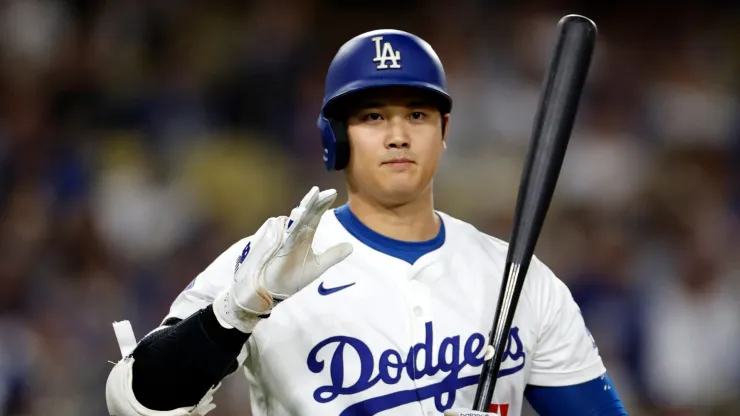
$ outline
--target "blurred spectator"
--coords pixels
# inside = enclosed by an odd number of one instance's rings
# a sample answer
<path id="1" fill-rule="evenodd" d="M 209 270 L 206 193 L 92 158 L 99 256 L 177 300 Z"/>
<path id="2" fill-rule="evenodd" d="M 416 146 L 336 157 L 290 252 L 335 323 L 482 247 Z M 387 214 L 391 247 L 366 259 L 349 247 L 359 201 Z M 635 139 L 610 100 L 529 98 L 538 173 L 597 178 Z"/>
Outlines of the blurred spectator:
<path id="1" fill-rule="evenodd" d="M 721 274 L 708 255 L 689 245 L 679 252 L 681 260 L 671 274 L 652 277 L 660 280 L 651 284 L 654 289 L 644 318 L 646 328 L 644 368 L 653 398 L 662 406 L 672 409 L 687 411 L 725 404 L 738 399 L 737 378 L 740 371 L 736 354 L 740 346 L 740 309 L 736 300 L 739 293 L 736 282 Z"/>

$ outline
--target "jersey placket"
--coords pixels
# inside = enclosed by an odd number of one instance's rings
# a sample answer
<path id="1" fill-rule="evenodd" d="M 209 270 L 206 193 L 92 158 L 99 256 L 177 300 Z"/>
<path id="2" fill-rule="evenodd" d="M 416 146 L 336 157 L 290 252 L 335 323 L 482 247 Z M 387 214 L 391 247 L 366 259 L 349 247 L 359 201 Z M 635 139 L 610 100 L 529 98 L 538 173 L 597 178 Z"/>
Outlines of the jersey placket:
<path id="1" fill-rule="evenodd" d="M 431 288 L 422 282 L 432 279 L 437 279 L 440 268 L 434 261 L 435 256 L 425 257 L 418 260 L 409 270 L 406 291 L 407 311 L 412 323 L 410 337 L 412 354 L 410 368 L 412 373 L 411 378 L 415 389 L 419 389 L 434 382 L 435 376 L 424 375 L 419 372 L 430 369 L 425 368 L 425 360 L 434 364 L 435 360 L 433 343 L 428 351 L 424 351 L 420 346 L 424 345 L 427 337 L 433 335 L 429 332 L 433 324 L 433 318 L 431 300 Z M 434 401 L 419 396 L 420 410 L 424 416 L 436 415 L 440 413 L 434 405 Z M 432 355 L 428 358 L 424 354 Z"/>

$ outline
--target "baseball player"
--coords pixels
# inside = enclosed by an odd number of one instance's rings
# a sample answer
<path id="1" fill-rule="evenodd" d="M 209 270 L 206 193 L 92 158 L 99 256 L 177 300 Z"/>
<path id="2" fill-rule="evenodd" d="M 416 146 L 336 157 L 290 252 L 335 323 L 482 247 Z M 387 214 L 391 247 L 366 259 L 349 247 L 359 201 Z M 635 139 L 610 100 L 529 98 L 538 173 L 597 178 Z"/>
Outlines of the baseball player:
<path id="1" fill-rule="evenodd" d="M 395 30 L 378 30 L 359 35 L 342 46 L 329 66 L 318 125 L 323 141 L 324 161 L 329 171 L 345 170 L 349 203 L 332 210 L 337 192 L 312 188 L 292 212 L 270 218 L 251 236 L 235 243 L 209 265 L 175 300 L 161 326 L 137 342 L 127 321 L 113 323 L 123 356 L 111 370 L 105 394 L 111 416 L 203 416 L 214 407 L 211 396 L 227 376 L 241 369 L 249 380 L 252 415 L 487 415 L 520 416 L 525 398 L 540 415 L 608 416 L 627 415 L 568 288 L 539 259 L 533 259 L 514 319 L 493 400 L 487 414 L 465 410 L 471 407 L 483 361 L 491 357 L 487 336 L 496 305 L 508 245 L 433 207 L 432 179 L 445 149 L 452 105 L 442 64 L 430 45 L 412 34 Z"/>

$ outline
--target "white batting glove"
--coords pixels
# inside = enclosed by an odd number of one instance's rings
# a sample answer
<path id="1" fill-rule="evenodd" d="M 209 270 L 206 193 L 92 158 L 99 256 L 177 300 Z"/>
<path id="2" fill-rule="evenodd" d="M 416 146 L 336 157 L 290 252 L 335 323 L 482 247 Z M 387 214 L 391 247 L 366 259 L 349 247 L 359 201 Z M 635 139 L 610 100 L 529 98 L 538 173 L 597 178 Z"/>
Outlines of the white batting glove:
<path id="1" fill-rule="evenodd" d="M 313 187 L 296 208 L 292 210 L 290 217 L 269 218 L 250 240 L 237 261 L 231 287 L 219 294 L 214 301 L 213 306 L 214 312 L 219 319 L 245 333 L 251 333 L 259 320 L 266 316 L 277 303 L 295 294 L 352 253 L 352 246 L 348 243 L 340 243 L 319 254 L 314 252 L 312 248 L 313 237 L 322 215 L 330 208 L 336 198 L 336 191 L 332 189 L 319 192 L 318 187 Z"/>

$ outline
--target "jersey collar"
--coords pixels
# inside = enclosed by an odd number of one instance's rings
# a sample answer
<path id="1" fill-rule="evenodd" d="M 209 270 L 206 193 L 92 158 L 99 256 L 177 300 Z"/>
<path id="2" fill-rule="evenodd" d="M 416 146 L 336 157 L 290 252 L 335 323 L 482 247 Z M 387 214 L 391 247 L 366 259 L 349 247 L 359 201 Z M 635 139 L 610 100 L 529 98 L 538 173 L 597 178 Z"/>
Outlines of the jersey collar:
<path id="1" fill-rule="evenodd" d="M 393 239 L 380 234 L 374 231 L 361 222 L 351 211 L 348 205 L 346 204 L 334 210 L 334 214 L 339 222 L 351 235 L 364 244 L 375 250 L 390 256 L 395 257 L 408 263 L 413 265 L 419 258 L 442 247 L 445 241 L 446 235 L 445 224 L 440 215 L 440 220 L 441 224 L 439 233 L 432 239 L 426 241 L 416 242 L 410 242 Z"/>

